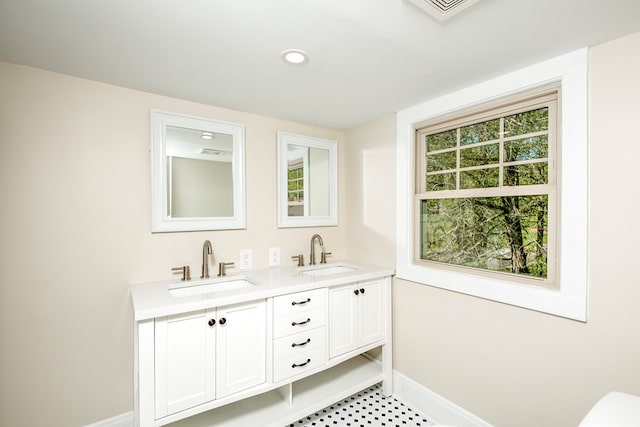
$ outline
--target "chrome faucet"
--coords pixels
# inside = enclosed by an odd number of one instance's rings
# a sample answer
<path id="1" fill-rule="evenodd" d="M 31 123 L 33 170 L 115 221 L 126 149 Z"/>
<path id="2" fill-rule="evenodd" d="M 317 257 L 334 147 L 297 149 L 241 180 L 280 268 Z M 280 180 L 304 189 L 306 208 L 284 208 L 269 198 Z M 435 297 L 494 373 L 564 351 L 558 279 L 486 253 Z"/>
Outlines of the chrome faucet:
<path id="1" fill-rule="evenodd" d="M 309 265 L 314 265 L 316 264 L 315 257 L 315 241 L 317 240 L 320 245 L 323 254 L 324 252 L 323 240 L 319 234 L 314 234 L 311 239 L 311 245 Z"/>
<path id="2" fill-rule="evenodd" d="M 209 274 L 208 257 L 209 254 L 212 254 L 212 248 L 211 244 L 209 240 L 205 240 L 203 244 L 202 255 L 202 267 L 200 279 L 210 278 Z"/>

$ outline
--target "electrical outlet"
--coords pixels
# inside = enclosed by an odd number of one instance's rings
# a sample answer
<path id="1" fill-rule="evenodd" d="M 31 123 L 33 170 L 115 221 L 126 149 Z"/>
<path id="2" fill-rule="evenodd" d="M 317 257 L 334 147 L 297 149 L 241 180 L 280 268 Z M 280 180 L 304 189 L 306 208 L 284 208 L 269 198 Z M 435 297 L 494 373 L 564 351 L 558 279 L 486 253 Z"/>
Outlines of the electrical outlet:
<path id="1" fill-rule="evenodd" d="M 240 253 L 240 257 L 239 268 L 242 270 L 248 270 L 252 268 L 252 250 L 248 249 L 250 250 L 241 250 Z"/>
<path id="2" fill-rule="evenodd" d="M 279 266 L 280 264 L 280 248 L 278 247 L 271 247 L 273 248 L 269 248 L 269 266 Z"/>

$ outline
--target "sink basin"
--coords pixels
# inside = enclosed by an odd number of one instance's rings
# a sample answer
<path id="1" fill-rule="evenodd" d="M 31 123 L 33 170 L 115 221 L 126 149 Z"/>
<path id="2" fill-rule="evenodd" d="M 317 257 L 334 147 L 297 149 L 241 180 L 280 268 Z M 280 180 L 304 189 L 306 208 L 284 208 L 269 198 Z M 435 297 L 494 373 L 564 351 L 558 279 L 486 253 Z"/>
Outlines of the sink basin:
<path id="1" fill-rule="evenodd" d="M 169 286 L 169 293 L 175 297 L 181 297 L 222 292 L 234 290 L 255 286 L 257 284 L 243 276 L 238 276 L 236 277 L 227 277 L 211 279 L 206 279 L 189 282 L 182 282 L 179 284 Z"/>
<path id="2" fill-rule="evenodd" d="M 318 266 L 308 267 L 301 271 L 302 274 L 315 277 L 320 276 L 325 276 L 350 272 L 357 269 L 354 267 L 338 264 L 327 264 Z"/>

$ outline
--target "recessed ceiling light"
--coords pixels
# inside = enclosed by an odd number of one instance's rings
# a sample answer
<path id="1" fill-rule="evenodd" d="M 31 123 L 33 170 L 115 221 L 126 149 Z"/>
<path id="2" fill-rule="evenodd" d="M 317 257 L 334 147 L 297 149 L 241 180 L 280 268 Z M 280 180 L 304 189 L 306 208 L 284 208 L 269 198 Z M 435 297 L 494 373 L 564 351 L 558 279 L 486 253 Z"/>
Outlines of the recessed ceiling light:
<path id="1" fill-rule="evenodd" d="M 307 63 L 309 61 L 309 57 L 307 53 L 301 50 L 295 49 L 290 49 L 282 52 L 281 57 L 284 62 L 290 64 L 297 64 L 295 65 Z"/>

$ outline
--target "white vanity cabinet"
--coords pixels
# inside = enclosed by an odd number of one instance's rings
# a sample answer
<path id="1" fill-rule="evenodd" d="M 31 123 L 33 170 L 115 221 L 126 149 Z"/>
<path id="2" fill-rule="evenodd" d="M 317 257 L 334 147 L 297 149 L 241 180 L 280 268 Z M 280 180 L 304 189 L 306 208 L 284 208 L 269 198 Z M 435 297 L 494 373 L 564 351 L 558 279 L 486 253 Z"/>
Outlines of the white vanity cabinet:
<path id="1" fill-rule="evenodd" d="M 391 280 L 393 269 L 349 262 L 348 272 L 311 276 L 294 267 L 253 271 L 250 279 L 258 284 L 236 290 L 174 296 L 169 292 L 170 282 L 134 284 L 131 289 L 134 308 L 134 405 L 135 427 L 234 427 L 243 426 L 282 427 L 375 384 L 382 383 L 382 394 L 390 397 L 392 390 Z M 375 359 L 365 353 L 374 349 L 378 352 Z"/>
<path id="2" fill-rule="evenodd" d="M 385 278 L 333 287 L 329 291 L 329 357 L 333 358 L 384 339 L 386 332 Z"/>
<path id="3" fill-rule="evenodd" d="M 168 415 L 215 399 L 215 333 L 209 330 L 207 323 L 207 311 L 201 310 L 196 312 L 162 317 L 155 319 L 155 418 L 158 419 Z"/>
<path id="4" fill-rule="evenodd" d="M 324 365 L 327 361 L 326 350 L 326 330 L 327 288 L 313 290 L 274 297 L 274 324 L 273 364 L 274 368 L 273 379 L 275 383 L 304 373 Z"/>
<path id="5" fill-rule="evenodd" d="M 224 397 L 263 383 L 266 379 L 266 330 L 267 326 L 265 308 L 265 300 L 249 303 L 245 303 L 222 307 L 217 309 L 216 352 L 216 398 Z"/>
<path id="6" fill-rule="evenodd" d="M 265 382 L 266 372 L 266 323 L 265 300 L 257 301 L 156 318 L 155 325 L 155 418 L 159 419 L 175 413 L 249 388 Z"/>

